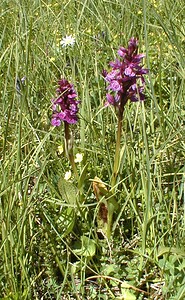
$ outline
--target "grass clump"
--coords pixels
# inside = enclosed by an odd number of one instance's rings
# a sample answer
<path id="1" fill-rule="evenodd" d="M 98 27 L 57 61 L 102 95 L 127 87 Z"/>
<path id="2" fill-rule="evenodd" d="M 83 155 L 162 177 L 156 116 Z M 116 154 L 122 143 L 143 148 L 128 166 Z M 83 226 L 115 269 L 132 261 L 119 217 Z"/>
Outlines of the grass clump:
<path id="1" fill-rule="evenodd" d="M 184 45 L 185 41 L 183 24 L 184 6 L 183 1 L 129 1 L 61 1 L 18 1 L 13 0 L 1 2 L 1 52 L 0 89 L 1 93 L 0 128 L 1 173 L 0 208 L 1 227 L 0 240 L 0 299 L 179 299 L 184 299 L 184 264 L 185 260 L 184 243 L 184 182 L 185 178 L 184 155 L 184 115 L 184 77 Z M 117 116 L 113 107 L 103 107 L 106 100 L 106 85 L 102 73 L 103 69 L 108 69 L 109 62 L 115 60 L 119 46 L 125 46 L 133 35 L 139 39 L 139 53 L 147 53 L 143 63 L 150 70 L 146 78 L 146 102 L 126 103 L 122 124 L 119 157 L 119 170 L 111 186 L 111 178 L 114 168 L 114 160 L 117 130 Z M 55 96 L 57 82 L 61 77 L 73 82 L 80 101 L 78 123 L 69 127 L 74 137 L 73 154 L 77 177 L 66 154 L 64 144 L 65 126 L 51 127 L 51 101 Z M 63 38 L 71 35 L 75 40 L 74 45 L 63 47 L 60 43 Z M 111 233 L 106 236 L 102 223 L 107 218 L 111 218 Z M 106 208 L 109 212 L 113 205 L 112 215 L 107 217 Z"/>

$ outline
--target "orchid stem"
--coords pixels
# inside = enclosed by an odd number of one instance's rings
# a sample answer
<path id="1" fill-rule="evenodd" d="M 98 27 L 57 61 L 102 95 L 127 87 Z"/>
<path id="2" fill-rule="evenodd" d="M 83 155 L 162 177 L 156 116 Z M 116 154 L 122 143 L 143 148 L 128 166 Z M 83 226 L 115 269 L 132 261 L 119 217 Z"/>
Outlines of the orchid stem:
<path id="1" fill-rule="evenodd" d="M 121 139 L 122 127 L 123 115 L 123 111 L 119 113 L 118 118 L 118 127 L 117 132 L 116 145 L 115 156 L 114 160 L 113 173 L 111 181 L 111 186 L 113 190 L 114 191 L 118 174 L 119 170 L 120 160 L 120 149 Z"/>
<path id="2" fill-rule="evenodd" d="M 73 137 L 70 130 L 69 125 L 67 122 L 64 122 L 65 139 L 65 148 L 66 154 L 70 162 L 75 176 L 78 181 L 78 177 L 79 178 L 76 166 L 74 159 L 73 150 Z"/>

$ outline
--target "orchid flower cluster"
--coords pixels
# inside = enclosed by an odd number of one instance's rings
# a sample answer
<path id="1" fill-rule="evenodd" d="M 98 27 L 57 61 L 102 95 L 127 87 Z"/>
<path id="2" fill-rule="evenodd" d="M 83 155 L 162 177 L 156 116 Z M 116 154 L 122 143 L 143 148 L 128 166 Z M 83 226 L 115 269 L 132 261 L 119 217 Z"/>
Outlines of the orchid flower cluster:
<path id="1" fill-rule="evenodd" d="M 109 73 L 104 69 L 103 74 L 105 80 L 108 84 L 107 90 L 111 91 L 106 95 L 107 100 L 105 106 L 113 105 L 119 109 L 122 112 L 126 103 L 130 99 L 131 102 L 141 101 L 145 98 L 143 93 L 144 89 L 145 82 L 144 75 L 148 73 L 148 69 L 143 68 L 141 64 L 141 59 L 146 55 L 142 54 L 137 54 L 138 48 L 138 40 L 132 36 L 128 44 L 128 48 L 120 47 L 118 51 L 118 55 L 122 58 L 121 60 L 117 59 L 109 64 L 113 68 Z M 61 126 L 61 121 L 65 121 L 70 124 L 75 124 L 78 120 L 77 114 L 79 109 L 77 105 L 81 102 L 76 100 L 77 94 L 74 88 L 73 84 L 69 83 L 66 79 L 62 79 L 58 81 L 59 86 L 56 91 L 57 93 L 57 98 L 52 100 L 53 104 L 52 108 L 53 110 L 53 114 L 51 124 L 54 126 Z M 138 84 L 139 80 L 141 82 Z"/>
<path id="2" fill-rule="evenodd" d="M 58 85 L 59 85 L 56 91 L 57 95 L 57 97 L 56 98 L 52 100 L 53 105 L 52 106 L 53 114 L 52 118 L 51 123 L 54 126 L 59 126 L 61 125 L 61 121 L 64 121 L 70 124 L 74 124 L 77 123 L 78 119 L 77 114 L 79 109 L 78 106 L 80 102 L 76 100 L 77 94 L 74 88 L 73 84 L 69 83 L 66 79 L 62 79 L 58 81 Z"/>
<path id="3" fill-rule="evenodd" d="M 141 101 L 145 98 L 143 93 L 144 89 L 145 80 L 143 75 L 148 73 L 148 70 L 142 67 L 141 63 L 141 59 L 146 55 L 142 54 L 137 54 L 138 48 L 138 40 L 135 38 L 131 38 L 128 44 L 128 48 L 121 47 L 118 51 L 118 55 L 122 58 L 121 60 L 117 59 L 113 62 L 109 62 L 112 69 L 109 73 L 104 70 L 103 73 L 105 80 L 108 84 L 107 90 L 111 91 L 106 96 L 107 100 L 105 106 L 113 105 L 119 109 L 122 112 L 126 103 L 130 99 L 132 102 Z M 138 85 L 139 80 L 140 84 Z"/>

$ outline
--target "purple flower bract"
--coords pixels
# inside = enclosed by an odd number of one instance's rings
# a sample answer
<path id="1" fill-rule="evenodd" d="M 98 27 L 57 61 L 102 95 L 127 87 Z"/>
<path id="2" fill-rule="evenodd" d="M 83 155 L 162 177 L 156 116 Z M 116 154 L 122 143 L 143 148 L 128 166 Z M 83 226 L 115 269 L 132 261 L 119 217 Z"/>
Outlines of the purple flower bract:
<path id="1" fill-rule="evenodd" d="M 71 85 L 66 79 L 62 79 L 58 81 L 58 87 L 56 91 L 57 95 L 57 97 L 56 98 L 52 100 L 53 105 L 52 106 L 53 113 L 51 123 L 54 126 L 60 126 L 62 121 L 64 121 L 70 124 L 74 124 L 78 121 L 78 117 L 77 114 L 79 109 L 78 108 L 78 104 L 81 102 L 76 100 L 77 94 L 72 83 Z"/>
<path id="2" fill-rule="evenodd" d="M 121 59 L 117 59 L 113 62 L 109 62 L 112 69 L 109 73 L 104 70 L 103 73 L 105 80 L 108 84 L 107 89 L 109 92 L 106 96 L 107 100 L 104 106 L 113 105 L 123 110 L 125 105 L 129 99 L 133 102 L 140 101 L 144 100 L 144 94 L 143 94 L 145 82 L 144 75 L 148 73 L 148 69 L 144 69 L 141 63 L 142 58 L 146 55 L 142 54 L 137 54 L 138 48 L 138 40 L 132 36 L 128 44 L 128 48 L 120 47 L 118 51 L 118 55 L 122 58 Z"/>

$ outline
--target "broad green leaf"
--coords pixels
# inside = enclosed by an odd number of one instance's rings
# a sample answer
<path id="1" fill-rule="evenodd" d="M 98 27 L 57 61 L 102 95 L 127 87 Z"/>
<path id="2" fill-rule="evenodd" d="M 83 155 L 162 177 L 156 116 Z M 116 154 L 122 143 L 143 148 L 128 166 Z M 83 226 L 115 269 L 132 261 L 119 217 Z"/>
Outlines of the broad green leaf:
<path id="1" fill-rule="evenodd" d="M 81 241 L 76 242 L 74 245 L 74 252 L 78 255 L 80 255 L 86 257 L 90 257 L 90 258 L 94 256 L 96 251 L 96 245 L 94 241 L 94 240 L 91 239 L 85 236 L 82 236 L 81 239 Z"/>
<path id="2" fill-rule="evenodd" d="M 72 232 L 75 222 L 75 218 L 74 209 L 70 207 L 66 208 L 68 209 L 64 208 L 63 208 L 60 216 L 58 220 L 59 226 L 61 225 L 63 233 L 62 237 L 64 237 L 68 235 L 68 234 Z"/>
<path id="3" fill-rule="evenodd" d="M 159 246 L 158 257 L 159 257 L 165 254 L 169 254 L 170 253 L 184 257 L 185 255 L 185 250 L 183 249 L 181 249 L 173 247 L 172 248 L 168 247 L 162 247 L 164 246 L 160 247 Z"/>
<path id="4" fill-rule="evenodd" d="M 104 269 L 103 270 L 103 274 L 107 276 L 111 274 L 111 273 L 116 274 L 114 273 L 118 272 L 118 266 L 114 264 L 109 264 L 111 265 L 105 265 Z M 117 286 L 117 282 L 113 282 L 116 284 Z"/>
<path id="5" fill-rule="evenodd" d="M 74 274 L 75 274 L 81 270 L 81 262 L 79 261 L 75 261 L 77 262 L 71 263 L 71 273 Z"/>
<path id="6" fill-rule="evenodd" d="M 128 289 L 122 288 L 121 290 L 122 294 L 121 298 L 118 299 L 122 300 L 136 300 L 136 296 L 130 291 Z"/>
<path id="7" fill-rule="evenodd" d="M 73 185 L 70 181 L 66 181 L 64 178 L 60 178 L 58 185 L 59 191 L 64 200 L 68 203 L 72 205 L 75 205 L 76 203 L 78 192 L 78 190 L 75 185 Z"/>

